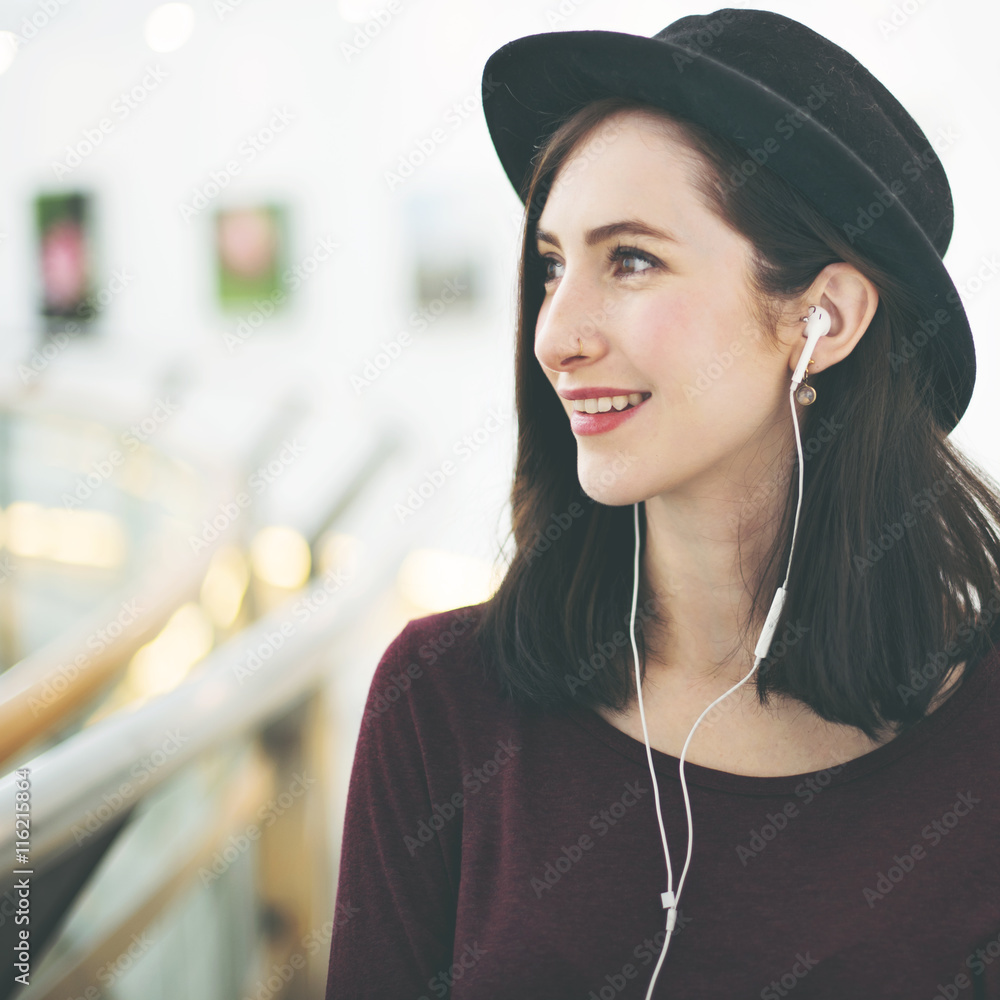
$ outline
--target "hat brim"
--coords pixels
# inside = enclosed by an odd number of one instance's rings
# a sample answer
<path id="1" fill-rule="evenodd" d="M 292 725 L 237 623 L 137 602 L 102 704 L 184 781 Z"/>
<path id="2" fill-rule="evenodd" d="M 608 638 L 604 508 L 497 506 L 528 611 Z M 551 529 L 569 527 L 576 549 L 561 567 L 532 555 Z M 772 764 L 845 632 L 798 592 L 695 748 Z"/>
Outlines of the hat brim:
<path id="1" fill-rule="evenodd" d="M 892 182 L 903 183 L 904 178 L 881 178 L 840 138 L 810 114 L 807 104 L 797 105 L 752 78 L 712 58 L 710 50 L 698 54 L 663 39 L 607 31 L 587 30 L 536 34 L 513 40 L 494 52 L 484 67 L 482 91 L 484 116 L 501 165 L 523 203 L 537 152 L 548 136 L 575 110 L 604 96 L 622 96 L 641 100 L 700 124 L 758 154 L 743 166 L 749 174 L 760 161 L 803 193 L 825 217 L 838 226 L 858 249 L 910 286 L 925 302 L 924 324 L 908 336 L 912 351 L 932 351 L 935 386 L 935 413 L 947 433 L 952 430 L 968 407 L 975 379 L 976 361 L 972 333 L 960 296 L 934 245 L 899 198 L 893 196 Z"/>

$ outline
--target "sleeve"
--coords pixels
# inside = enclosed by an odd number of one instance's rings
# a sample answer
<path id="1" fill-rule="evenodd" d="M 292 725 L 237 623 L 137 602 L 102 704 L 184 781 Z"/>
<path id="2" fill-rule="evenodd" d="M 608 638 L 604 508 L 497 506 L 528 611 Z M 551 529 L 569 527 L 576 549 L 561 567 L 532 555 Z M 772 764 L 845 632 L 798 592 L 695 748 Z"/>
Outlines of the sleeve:
<path id="1" fill-rule="evenodd" d="M 428 697 L 426 671 L 409 663 L 408 625 L 389 647 L 377 666 L 367 698 L 349 782 L 336 897 L 336 907 L 325 999 L 330 1000 L 385 1000 L 390 997 L 427 1000 L 449 996 L 447 973 L 453 962 L 457 893 L 454 865 L 449 867 L 444 835 L 420 836 L 435 813 L 430 789 L 436 784 L 427 764 L 427 741 L 434 728 L 419 718 L 417 694 Z M 449 831 L 448 843 L 455 843 L 456 831 Z"/>

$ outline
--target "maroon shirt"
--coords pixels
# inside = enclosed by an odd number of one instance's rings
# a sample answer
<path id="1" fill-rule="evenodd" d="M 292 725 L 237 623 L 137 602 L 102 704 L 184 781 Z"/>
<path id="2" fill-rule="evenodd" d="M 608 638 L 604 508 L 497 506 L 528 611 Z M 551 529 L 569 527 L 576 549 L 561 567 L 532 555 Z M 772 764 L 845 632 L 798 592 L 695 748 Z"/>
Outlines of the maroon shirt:
<path id="1" fill-rule="evenodd" d="M 643 1000 L 663 944 L 666 871 L 645 746 L 586 708 L 563 717 L 516 708 L 485 680 L 467 634 L 474 607 L 414 619 L 392 642 L 376 670 L 368 696 L 349 785 L 326 999 L 392 1000 Z M 695 832 L 691 865 L 680 897 L 679 918 L 654 990 L 655 998 L 769 1000 L 792 993 L 793 1000 L 975 1000 L 1000 996 L 1000 650 L 994 649 L 945 704 L 910 732 L 850 762 L 818 772 L 778 777 L 746 777 L 684 762 Z M 676 889 L 687 851 L 687 822 L 676 757 L 653 750 Z"/>

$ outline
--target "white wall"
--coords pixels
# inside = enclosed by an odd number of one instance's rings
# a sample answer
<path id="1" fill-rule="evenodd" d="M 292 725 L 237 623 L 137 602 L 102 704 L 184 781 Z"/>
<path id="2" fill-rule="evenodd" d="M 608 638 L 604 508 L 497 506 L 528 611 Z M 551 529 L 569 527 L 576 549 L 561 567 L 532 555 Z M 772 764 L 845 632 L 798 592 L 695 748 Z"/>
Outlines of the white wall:
<path id="1" fill-rule="evenodd" d="M 81 187 L 95 192 L 100 228 L 99 287 L 121 268 L 133 277 L 100 319 L 101 336 L 75 342 L 44 373 L 50 385 L 138 415 L 151 404 L 157 380 L 172 370 L 189 380 L 184 410 L 162 430 L 226 462 L 249 451 L 277 401 L 290 395 L 318 412 L 310 461 L 338 461 L 393 418 L 412 429 L 418 451 L 387 497 L 388 507 L 497 406 L 512 406 L 512 314 L 517 200 L 498 164 L 479 107 L 406 182 L 391 191 L 383 177 L 466 98 L 476 105 L 483 62 L 495 48 L 514 37 L 548 30 L 597 28 L 651 34 L 679 15 L 714 9 L 711 3 L 516 0 L 505 4 L 451 0 L 405 0 L 367 47 L 349 59 L 342 50 L 359 29 L 329 0 L 197 0 L 195 34 L 178 52 L 154 54 L 143 41 L 144 19 L 155 3 L 132 0 L 7 1 L 0 10 L 0 27 L 18 31 L 44 8 L 56 11 L 0 78 L 0 358 L 9 388 L 20 387 L 13 368 L 35 345 L 33 246 L 30 200 L 39 188 Z M 961 286 L 998 250 L 994 180 L 997 11 L 970 0 L 783 2 L 771 7 L 804 20 L 854 52 L 910 109 L 929 135 L 949 127 L 960 137 L 942 154 L 954 189 L 958 223 L 946 262 Z M 242 168 L 212 205 L 272 197 L 292 206 L 291 260 L 301 262 L 324 236 L 340 246 L 303 286 L 289 314 L 230 353 L 221 336 L 237 324 L 214 306 L 208 210 L 186 222 L 178 208 L 233 158 Z M 418 196 L 442 197 L 464 224 L 451 239 L 480 258 L 488 283 L 485 307 L 473 316 L 447 315 L 418 337 L 370 388 L 357 395 L 348 380 L 384 342 L 409 326 L 409 280 L 414 251 L 408 219 Z M 508 483 L 514 435 L 512 420 L 420 514 L 464 550 L 490 556 Z M 997 409 L 990 387 L 1000 364 L 993 319 L 1000 281 L 991 280 L 966 299 L 979 350 L 980 384 L 955 438 L 1000 470 L 1000 450 L 992 435 Z M 60 182 L 51 165 L 104 116 L 115 123 L 97 149 Z M 251 163 L 240 146 L 267 123 L 276 107 L 295 118 Z M 114 101 L 155 66 L 166 76 L 132 112 L 121 118 Z"/>

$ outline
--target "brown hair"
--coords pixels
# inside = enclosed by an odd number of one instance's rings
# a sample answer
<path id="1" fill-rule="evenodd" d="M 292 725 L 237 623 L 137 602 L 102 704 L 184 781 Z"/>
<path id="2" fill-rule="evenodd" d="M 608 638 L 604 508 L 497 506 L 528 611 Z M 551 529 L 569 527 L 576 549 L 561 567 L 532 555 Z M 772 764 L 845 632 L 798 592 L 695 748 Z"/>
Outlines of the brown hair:
<path id="1" fill-rule="evenodd" d="M 802 294 L 828 263 L 847 261 L 872 281 L 879 292 L 879 305 L 865 334 L 845 359 L 810 378 L 819 396 L 802 417 L 803 499 L 785 606 L 770 652 L 755 675 L 757 698 L 765 706 L 771 691 L 808 704 L 823 719 L 856 727 L 875 739 L 892 723 L 904 731 L 919 721 L 958 663 L 967 661 L 963 684 L 992 644 L 1000 605 L 1000 499 L 997 484 L 952 445 L 934 415 L 928 351 L 899 352 L 926 312 L 918 290 L 906 286 L 862 254 L 810 201 L 766 166 L 746 170 L 747 150 L 701 127 L 631 98 L 606 98 L 579 109 L 554 132 L 538 154 L 528 188 L 520 262 L 516 358 L 517 459 L 511 495 L 514 553 L 497 593 L 481 607 L 475 630 L 485 669 L 511 700 L 552 712 L 578 705 L 624 709 L 636 695 L 628 632 L 634 546 L 632 506 L 612 507 L 594 502 L 581 491 L 576 471 L 576 445 L 565 413 L 534 355 L 534 330 L 544 291 L 535 227 L 557 173 L 578 144 L 619 111 L 641 111 L 682 143 L 698 165 L 698 188 L 712 210 L 755 248 L 751 279 L 767 335 L 773 336 L 782 304 Z M 747 586 L 752 602 L 741 628 L 743 644 L 752 649 L 786 568 L 798 488 L 798 465 L 793 453 L 791 479 L 775 541 Z M 636 630 L 641 672 L 670 626 L 641 578 Z"/>

